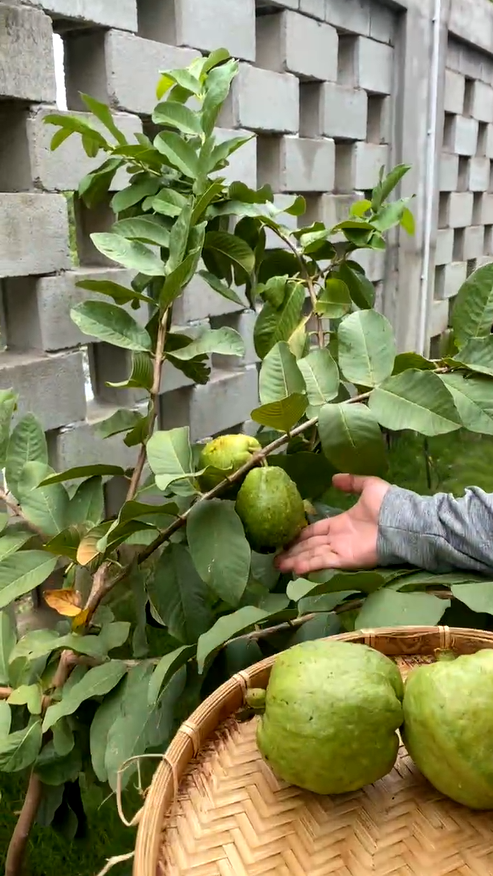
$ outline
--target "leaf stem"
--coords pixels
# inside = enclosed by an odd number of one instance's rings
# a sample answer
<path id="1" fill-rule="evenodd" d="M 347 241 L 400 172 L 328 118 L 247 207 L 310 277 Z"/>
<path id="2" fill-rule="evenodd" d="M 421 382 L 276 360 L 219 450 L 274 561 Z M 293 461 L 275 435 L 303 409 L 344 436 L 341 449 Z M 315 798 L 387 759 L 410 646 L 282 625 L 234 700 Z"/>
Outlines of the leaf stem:
<path id="1" fill-rule="evenodd" d="M 318 345 L 321 350 L 325 347 L 325 336 L 323 328 L 322 318 L 316 313 L 317 297 L 315 289 L 314 278 L 310 275 L 303 257 L 296 246 L 294 245 L 289 236 L 283 234 L 280 230 L 276 229 L 275 232 L 291 250 L 297 259 L 300 265 L 301 271 L 306 282 L 309 295 L 312 307 L 313 315 L 315 316 L 317 327 L 317 335 Z"/>

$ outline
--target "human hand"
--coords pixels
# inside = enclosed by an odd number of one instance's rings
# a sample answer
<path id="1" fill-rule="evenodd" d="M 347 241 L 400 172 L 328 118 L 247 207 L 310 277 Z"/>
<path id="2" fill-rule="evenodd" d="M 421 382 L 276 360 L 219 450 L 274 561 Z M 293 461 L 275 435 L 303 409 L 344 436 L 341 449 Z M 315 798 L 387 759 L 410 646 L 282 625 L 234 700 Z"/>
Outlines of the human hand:
<path id="1" fill-rule="evenodd" d="M 384 497 L 390 488 L 390 484 L 380 478 L 339 474 L 333 477 L 333 485 L 342 492 L 360 494 L 360 498 L 353 508 L 334 517 L 322 520 L 304 529 L 302 533 L 289 549 L 280 554 L 276 559 L 276 566 L 283 573 L 291 573 L 302 576 L 322 569 L 334 569 L 357 570 L 374 567 L 377 563 L 377 543 L 379 514 Z"/>

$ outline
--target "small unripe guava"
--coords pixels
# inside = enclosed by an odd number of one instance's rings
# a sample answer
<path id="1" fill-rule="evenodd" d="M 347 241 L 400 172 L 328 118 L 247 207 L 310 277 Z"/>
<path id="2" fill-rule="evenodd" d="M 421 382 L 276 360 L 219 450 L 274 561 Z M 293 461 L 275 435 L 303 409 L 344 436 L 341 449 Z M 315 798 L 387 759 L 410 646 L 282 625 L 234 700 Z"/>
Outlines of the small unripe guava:
<path id="1" fill-rule="evenodd" d="M 264 466 L 253 470 L 248 473 L 238 494 L 236 502 L 236 510 L 243 523 L 248 541 L 253 549 L 259 553 L 273 552 L 287 545 L 296 538 L 307 524 L 304 503 L 296 486 L 284 470 L 276 466 Z"/>
<path id="2" fill-rule="evenodd" d="M 250 460 L 253 455 L 262 449 L 260 443 L 253 437 L 243 434 L 232 434 L 219 437 L 206 444 L 201 453 L 199 464 L 200 469 L 206 469 L 199 479 L 202 491 L 209 491 L 219 484 L 228 476 L 234 473 Z"/>

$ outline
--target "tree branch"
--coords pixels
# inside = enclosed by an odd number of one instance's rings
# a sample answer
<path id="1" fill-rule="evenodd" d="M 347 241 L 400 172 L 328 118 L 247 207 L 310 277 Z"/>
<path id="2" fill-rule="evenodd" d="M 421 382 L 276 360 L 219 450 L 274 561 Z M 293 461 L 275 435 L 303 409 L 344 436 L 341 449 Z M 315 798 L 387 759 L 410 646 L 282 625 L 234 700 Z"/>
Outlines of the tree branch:
<path id="1" fill-rule="evenodd" d="M 32 769 L 24 802 L 10 841 L 7 853 L 5 868 L 5 876 L 21 876 L 23 869 L 23 865 L 28 839 L 38 811 L 42 795 L 42 783 Z M 69 650 L 64 650 L 61 655 L 57 669 L 53 679 L 52 692 L 63 687 L 69 676 L 72 669 L 78 660 L 77 656 Z M 49 694 L 43 697 L 42 708 L 43 715 L 52 701 L 52 695 Z"/>
<path id="2" fill-rule="evenodd" d="M 162 316 L 159 324 L 154 362 L 153 381 L 152 387 L 150 391 L 150 403 L 149 422 L 147 434 L 151 435 L 158 416 L 159 395 L 161 383 L 162 367 L 165 360 L 164 348 L 165 348 L 168 326 L 168 310 L 166 310 Z M 136 466 L 133 472 L 126 498 L 127 503 L 133 499 L 138 489 L 147 457 L 146 441 L 142 442 Z"/>
<path id="3" fill-rule="evenodd" d="M 5 864 L 5 876 L 20 876 L 23 871 L 23 863 L 25 852 L 31 829 L 36 817 L 42 797 L 42 783 L 33 771 L 30 777 L 26 796 L 9 844 Z"/>
<path id="4" fill-rule="evenodd" d="M 287 443 L 293 438 L 303 433 L 317 424 L 319 417 L 314 417 L 293 429 L 289 434 L 285 433 L 261 450 L 251 456 L 249 460 L 235 472 L 199 498 L 198 502 L 209 501 L 221 495 L 226 488 L 239 480 L 253 468 L 264 461 L 267 457 Z M 197 503 L 194 503 L 189 509 L 179 516 L 149 545 L 140 552 L 135 561 L 137 565 L 141 565 L 151 557 L 153 553 L 169 540 L 172 535 L 184 526 L 193 509 Z M 124 567 L 114 578 L 106 581 L 105 585 L 96 592 L 94 586 L 84 609 L 90 610 L 90 617 L 94 613 L 101 601 L 111 590 L 125 579 L 129 573 L 131 565 Z M 358 403 L 367 399 L 372 392 L 368 391 L 350 399 L 345 404 L 351 404 Z"/>

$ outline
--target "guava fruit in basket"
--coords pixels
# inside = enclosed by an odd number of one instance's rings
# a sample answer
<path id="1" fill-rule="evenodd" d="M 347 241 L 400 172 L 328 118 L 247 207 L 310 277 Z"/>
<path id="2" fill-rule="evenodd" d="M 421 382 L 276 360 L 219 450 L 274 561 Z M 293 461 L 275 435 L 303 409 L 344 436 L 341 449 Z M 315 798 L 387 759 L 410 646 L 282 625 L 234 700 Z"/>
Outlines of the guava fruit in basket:
<path id="1" fill-rule="evenodd" d="M 252 548 L 259 553 L 273 552 L 293 541 L 307 524 L 305 506 L 296 485 L 282 468 L 275 466 L 268 467 L 264 466 L 251 470 L 246 477 L 236 499 L 236 510 L 243 523 L 246 535 Z"/>
<path id="2" fill-rule="evenodd" d="M 445 796 L 472 809 L 484 810 L 493 809 L 493 650 L 481 650 L 474 654 L 456 657 L 449 652 L 438 653 L 438 662 L 418 667 L 411 672 L 405 685 L 403 738 L 409 754 L 419 769 L 432 785 Z"/>
<path id="3" fill-rule="evenodd" d="M 304 789 L 324 795 L 352 792 L 385 776 L 394 767 L 399 745 L 397 731 L 403 720 L 402 700 L 403 685 L 399 670 L 391 659 L 364 645 L 337 641 L 320 640 L 301 643 L 280 654 L 275 661 L 266 693 L 253 689 L 246 699 L 255 710 L 263 712 L 257 728 L 257 741 L 260 752 L 278 778 Z"/>

